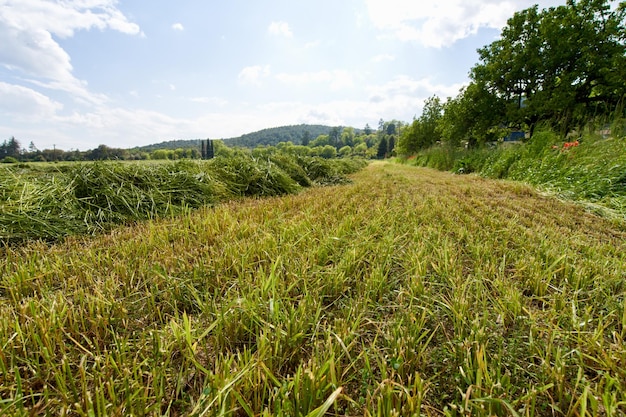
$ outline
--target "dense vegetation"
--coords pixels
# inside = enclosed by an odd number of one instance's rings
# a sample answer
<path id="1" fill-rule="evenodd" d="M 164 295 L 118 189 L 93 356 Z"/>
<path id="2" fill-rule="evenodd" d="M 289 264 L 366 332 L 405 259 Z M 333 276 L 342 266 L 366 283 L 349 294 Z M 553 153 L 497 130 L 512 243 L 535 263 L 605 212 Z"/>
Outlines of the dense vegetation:
<path id="1" fill-rule="evenodd" d="M 440 142 L 453 147 L 463 144 L 473 147 L 504 138 L 510 131 L 523 131 L 531 138 L 537 126 L 549 127 L 564 137 L 569 134 L 577 135 L 588 127 L 604 130 L 613 122 L 613 135 L 621 136 L 625 133 L 621 123 L 614 124 L 625 117 L 626 80 L 626 3 L 604 0 L 569 0 L 565 5 L 539 10 L 537 6 L 518 12 L 510 18 L 499 39 L 479 50 L 479 62 L 470 71 L 471 83 L 456 96 L 444 102 L 436 96 L 426 101 L 422 115 L 413 121 L 400 135 L 397 151 L 399 155 L 411 155 Z"/>
<path id="2" fill-rule="evenodd" d="M 227 157 L 218 157 L 209 161 L 186 161 L 155 163 L 126 163 L 116 162 L 78 163 L 61 165 L 13 164 L 0 166 L 0 243 L 19 242 L 31 239 L 53 240 L 70 234 L 91 233 L 107 229 L 114 225 L 161 216 L 180 214 L 191 208 L 195 208 L 238 197 L 249 196 L 270 196 L 296 192 L 302 187 L 317 183 L 340 183 L 345 180 L 345 175 L 363 167 L 363 160 L 347 159 L 330 161 L 312 157 L 299 157 L 277 153 L 265 158 L 257 158 L 239 151 Z"/>
<path id="3" fill-rule="evenodd" d="M 526 182 L 570 200 L 577 200 L 586 203 L 588 207 L 601 211 L 606 215 L 616 215 L 626 219 L 626 137 L 606 138 L 594 133 L 584 135 L 578 140 L 571 142 L 563 142 L 555 132 L 547 130 L 538 132 L 526 143 L 511 144 L 473 149 L 464 149 L 436 146 L 423 151 L 414 157 L 400 159 L 406 163 L 461 173 L 476 173 L 484 177 L 508 179 Z M 609 208 L 614 212 L 602 209 Z"/>
<path id="4" fill-rule="evenodd" d="M 404 415 L 620 415 L 626 413 L 626 298 L 626 227 L 589 214 L 577 206 L 540 195 L 525 185 L 377 162 L 355 175 L 353 184 L 311 188 L 299 194 L 265 199 L 249 199 L 123 228 L 92 238 L 73 238 L 52 246 L 40 244 L 5 249 L 0 261 L 0 415 L 134 415 L 319 416 L 324 414 L 377 416 Z"/>
<path id="5" fill-rule="evenodd" d="M 391 152 L 394 146 L 392 140 L 388 150 L 386 138 L 384 150 L 381 150 L 380 141 L 387 127 L 399 122 L 383 122 L 381 119 L 379 131 L 375 132 L 367 126 L 362 131 L 349 127 L 332 127 L 317 125 L 305 125 L 289 126 L 266 129 L 231 139 L 210 141 L 216 146 L 216 155 L 230 155 L 232 149 L 249 149 L 299 146 L 298 155 L 319 156 L 329 159 L 339 156 L 383 157 Z M 201 159 L 201 139 L 178 140 L 163 142 L 147 146 L 124 149 L 100 145 L 95 149 L 84 151 L 75 150 L 65 151 L 57 148 L 40 150 L 31 142 L 27 149 L 22 148 L 21 143 L 14 136 L 0 144 L 0 162 L 6 163 L 29 162 L 90 161 L 113 160 L 166 160 Z"/>

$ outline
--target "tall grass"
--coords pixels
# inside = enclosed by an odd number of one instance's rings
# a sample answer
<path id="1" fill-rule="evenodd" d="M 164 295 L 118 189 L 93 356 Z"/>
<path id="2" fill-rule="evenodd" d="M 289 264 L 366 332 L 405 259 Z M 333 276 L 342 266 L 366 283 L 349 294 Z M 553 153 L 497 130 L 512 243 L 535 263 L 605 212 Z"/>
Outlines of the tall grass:
<path id="1" fill-rule="evenodd" d="M 0 243 L 22 242 L 31 239 L 55 240 L 68 235 L 103 231 L 117 225 L 156 217 L 174 215 L 193 209 L 234 198 L 254 196 L 262 197 L 296 193 L 304 186 L 320 183 L 340 182 L 346 179 L 346 175 L 364 167 L 364 160 L 329 161 L 318 158 L 295 158 L 284 155 L 275 155 L 272 160 L 255 159 L 242 153 L 228 158 L 219 157 L 209 161 L 182 161 L 166 163 L 125 163 L 103 162 L 44 166 L 40 165 L 5 168 L 0 171 Z M 323 165 L 325 170 L 313 171 L 310 166 Z"/>
<path id="2" fill-rule="evenodd" d="M 400 416 L 476 415 L 565 416 L 620 415 L 626 413 L 626 275 L 626 228 L 567 203 L 538 194 L 527 186 L 392 164 L 375 163 L 351 177 L 352 184 L 313 188 L 295 195 L 235 201 L 120 228 L 94 237 L 74 237 L 52 246 L 37 242 L 22 247 L 7 247 L 0 263 L 0 415 L 323 416 L 328 415 Z"/>
<path id="3" fill-rule="evenodd" d="M 579 145 L 567 148 L 562 147 L 564 142 L 553 131 L 538 131 L 529 142 L 521 144 L 507 144 L 492 148 L 468 150 L 451 150 L 444 147 L 435 147 L 423 152 L 410 162 L 415 165 L 424 166 L 461 173 L 469 173 L 474 172 L 489 178 L 509 179 L 521 181 L 534 185 L 568 199 L 590 202 L 600 207 L 608 207 L 622 217 L 626 217 L 626 137 L 604 139 L 598 135 L 588 134 L 579 139 Z"/>

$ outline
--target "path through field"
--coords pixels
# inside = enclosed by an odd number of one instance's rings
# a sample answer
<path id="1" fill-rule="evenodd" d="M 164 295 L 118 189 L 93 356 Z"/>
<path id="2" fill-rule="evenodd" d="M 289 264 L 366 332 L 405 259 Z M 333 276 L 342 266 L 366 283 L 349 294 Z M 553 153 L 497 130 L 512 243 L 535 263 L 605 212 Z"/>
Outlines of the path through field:
<path id="1" fill-rule="evenodd" d="M 443 415 L 613 415 L 626 412 L 626 225 L 590 214 L 581 207 L 544 196 L 526 186 L 385 163 L 373 163 L 353 177 L 353 184 L 309 189 L 300 194 L 278 198 L 242 200 L 172 218 L 126 227 L 96 238 L 74 238 L 52 247 L 37 243 L 20 249 L 7 249 L 0 265 L 0 415 L 22 415 L 30 412 L 76 415 L 303 415 Z"/>

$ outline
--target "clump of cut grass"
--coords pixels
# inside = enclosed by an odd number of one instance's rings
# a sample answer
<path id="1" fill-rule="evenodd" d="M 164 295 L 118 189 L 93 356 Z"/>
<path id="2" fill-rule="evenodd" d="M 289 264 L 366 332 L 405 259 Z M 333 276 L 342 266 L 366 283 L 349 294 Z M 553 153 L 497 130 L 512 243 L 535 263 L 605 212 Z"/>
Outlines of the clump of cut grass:
<path id="1" fill-rule="evenodd" d="M 208 167 L 227 183 L 229 189 L 234 195 L 243 196 L 274 196 L 298 192 L 298 184 L 277 165 L 269 161 L 262 159 L 255 159 L 246 155 L 235 155 L 231 157 L 218 157 L 208 162 Z"/>
<path id="2" fill-rule="evenodd" d="M 346 175 L 357 171 L 365 166 L 368 163 L 362 159 L 339 159 L 331 160 L 318 157 L 312 157 L 298 156 L 297 161 L 303 168 L 308 177 L 317 184 L 324 185 L 345 184 L 349 181 Z"/>

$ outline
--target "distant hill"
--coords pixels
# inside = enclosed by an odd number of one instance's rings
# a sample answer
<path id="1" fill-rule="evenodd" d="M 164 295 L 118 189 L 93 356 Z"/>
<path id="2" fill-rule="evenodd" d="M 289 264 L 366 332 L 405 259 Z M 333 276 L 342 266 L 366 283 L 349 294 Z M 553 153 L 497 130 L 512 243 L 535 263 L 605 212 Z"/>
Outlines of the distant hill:
<path id="1" fill-rule="evenodd" d="M 322 134 L 328 134 L 332 129 L 332 126 L 300 124 L 296 125 L 270 128 L 247 134 L 233 138 L 223 139 L 226 145 L 232 147 L 239 147 L 254 148 L 260 145 L 275 145 L 281 142 L 286 142 L 290 141 L 296 144 L 301 144 L 302 139 L 306 131 L 311 141 Z M 185 140 L 171 140 L 145 146 L 133 148 L 132 150 L 151 152 L 158 149 L 171 149 L 200 147 L 200 139 L 189 139 Z"/>
<path id="2" fill-rule="evenodd" d="M 194 148 L 200 148 L 200 139 L 187 139 L 185 140 L 174 140 L 166 141 L 155 144 L 132 148 L 131 151 L 137 150 L 135 151 L 151 152 L 160 149 L 173 150 L 181 148 L 183 149 Z"/>
<path id="3" fill-rule="evenodd" d="M 254 148 L 260 145 L 270 145 L 274 146 L 280 142 L 286 142 L 290 141 L 296 144 L 301 144 L 302 139 L 307 131 L 311 141 L 322 134 L 327 134 L 332 130 L 331 126 L 302 124 L 296 125 L 270 128 L 251 133 L 245 134 L 236 138 L 225 139 L 225 144 L 232 147 L 237 146 L 241 147 Z"/>

